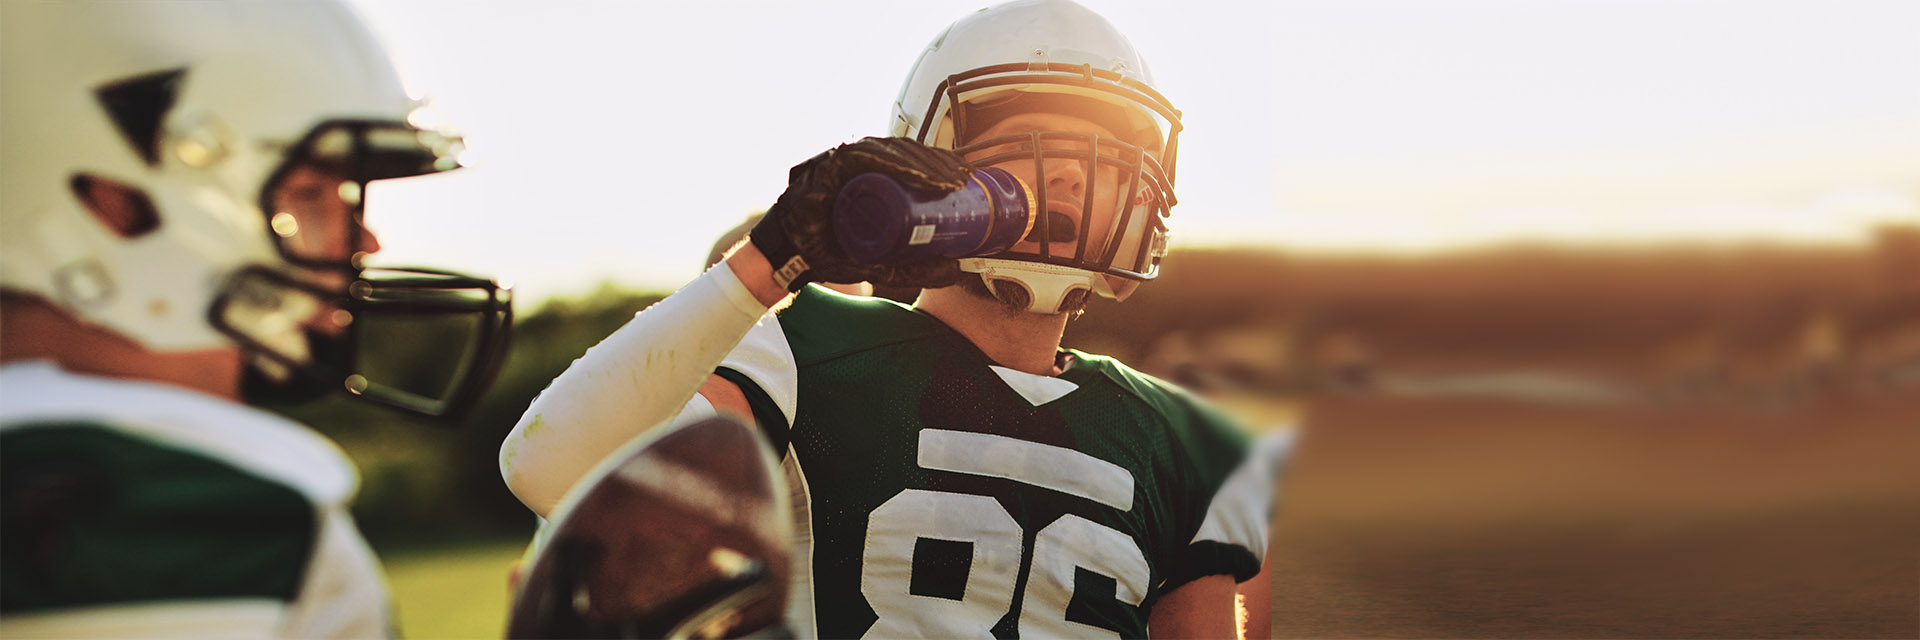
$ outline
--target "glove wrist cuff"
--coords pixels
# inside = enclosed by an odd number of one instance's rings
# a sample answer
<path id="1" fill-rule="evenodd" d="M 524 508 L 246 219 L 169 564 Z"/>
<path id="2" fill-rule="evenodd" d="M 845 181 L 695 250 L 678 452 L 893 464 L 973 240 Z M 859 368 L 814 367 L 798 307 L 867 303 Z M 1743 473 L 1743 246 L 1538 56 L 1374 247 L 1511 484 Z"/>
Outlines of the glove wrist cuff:
<path id="1" fill-rule="evenodd" d="M 801 255 L 792 241 L 773 221 L 774 216 L 770 214 L 760 221 L 748 235 L 748 239 L 766 258 L 772 268 L 772 278 L 777 285 L 791 292 L 796 292 L 814 280 L 807 276 L 811 267 Z"/>

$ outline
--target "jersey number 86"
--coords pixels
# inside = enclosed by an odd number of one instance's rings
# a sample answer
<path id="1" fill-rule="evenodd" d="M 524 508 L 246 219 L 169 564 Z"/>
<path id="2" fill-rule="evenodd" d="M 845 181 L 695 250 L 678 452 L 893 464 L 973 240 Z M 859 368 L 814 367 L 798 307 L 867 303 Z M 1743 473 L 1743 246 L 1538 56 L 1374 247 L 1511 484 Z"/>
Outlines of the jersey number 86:
<path id="1" fill-rule="evenodd" d="M 1013 609 L 1023 550 L 1023 529 L 996 499 L 985 496 L 906 488 L 869 514 L 861 576 L 861 592 L 879 618 L 864 636 L 872 638 L 935 636 L 972 632 L 991 638 L 990 628 Z M 1126 534 L 1076 515 L 1066 513 L 1040 530 L 1035 537 L 1018 626 L 1021 637 L 1056 637 L 1119 636 L 1115 631 L 1066 620 L 1067 605 L 1072 599 L 1077 568 L 1113 578 L 1115 599 L 1139 607 L 1147 592 L 1151 570 L 1142 552 Z M 956 542 L 972 549 L 962 591 L 957 598 L 912 593 L 913 560 L 922 540 Z M 1027 464 L 1022 468 L 1063 470 L 1091 456 L 1067 449 L 1013 440 L 1028 454 L 1041 450 L 1052 458 L 1046 465 Z M 990 474 L 1052 489 L 1063 489 L 1043 474 L 1031 475 L 1001 467 Z M 928 446 L 939 440 L 922 431 L 921 466 L 929 466 Z M 972 460 L 1008 459 L 975 450 L 965 458 Z M 969 433 L 970 439 L 1001 437 Z M 984 473 L 976 469 L 948 469 L 956 471 Z M 1013 458 L 1034 462 L 1032 455 Z M 1127 474 L 1128 499 L 1132 478 Z M 936 455 L 933 460 L 952 459 Z"/>

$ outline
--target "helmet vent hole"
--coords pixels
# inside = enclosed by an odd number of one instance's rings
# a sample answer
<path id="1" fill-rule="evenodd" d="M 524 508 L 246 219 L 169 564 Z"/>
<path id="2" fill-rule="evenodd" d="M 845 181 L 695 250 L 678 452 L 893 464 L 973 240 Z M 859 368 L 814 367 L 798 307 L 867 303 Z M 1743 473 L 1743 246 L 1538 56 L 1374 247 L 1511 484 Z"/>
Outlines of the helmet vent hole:
<path id="1" fill-rule="evenodd" d="M 132 239 L 151 233 L 159 227 L 160 220 L 152 201 L 142 190 L 116 182 L 87 174 L 76 174 L 71 179 L 69 185 L 74 194 L 101 223 L 121 237 Z"/>

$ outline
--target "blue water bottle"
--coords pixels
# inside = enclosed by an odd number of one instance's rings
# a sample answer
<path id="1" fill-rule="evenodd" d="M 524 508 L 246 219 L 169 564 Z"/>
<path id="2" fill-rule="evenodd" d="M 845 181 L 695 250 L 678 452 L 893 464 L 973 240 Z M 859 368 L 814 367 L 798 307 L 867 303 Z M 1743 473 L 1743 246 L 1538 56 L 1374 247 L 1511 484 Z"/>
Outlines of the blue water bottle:
<path id="1" fill-rule="evenodd" d="M 960 258 L 996 253 L 1010 248 L 1031 230 L 1036 208 L 1031 190 L 1008 172 L 997 168 L 976 169 L 964 188 L 950 193 L 926 193 L 910 189 L 882 173 L 866 173 L 855 177 L 844 185 L 834 201 L 833 222 L 835 235 L 846 254 L 856 261 L 869 265 L 896 264 L 934 257 Z"/>

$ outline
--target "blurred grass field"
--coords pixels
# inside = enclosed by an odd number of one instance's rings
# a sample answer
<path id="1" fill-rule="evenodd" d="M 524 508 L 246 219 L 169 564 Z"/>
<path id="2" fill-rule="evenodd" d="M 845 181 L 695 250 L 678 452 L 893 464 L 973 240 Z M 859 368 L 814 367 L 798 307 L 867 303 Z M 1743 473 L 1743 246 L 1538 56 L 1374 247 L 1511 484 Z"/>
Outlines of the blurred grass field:
<path id="1" fill-rule="evenodd" d="M 382 552 L 403 637 L 416 640 L 503 638 L 508 602 L 508 571 L 524 550 L 525 540 L 497 540 L 465 543 L 441 548 L 409 548 Z"/>

